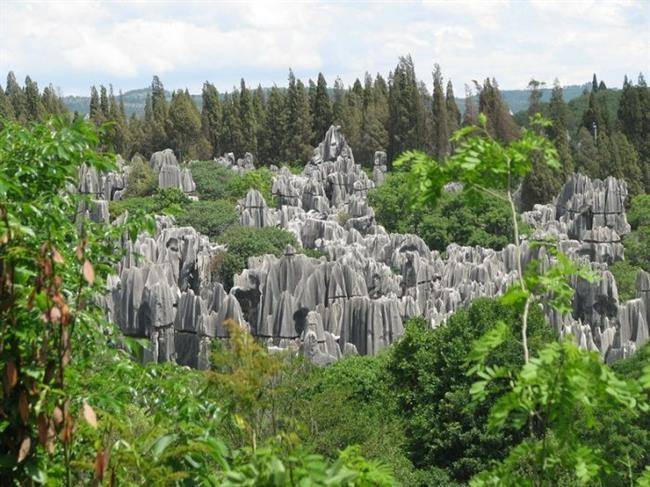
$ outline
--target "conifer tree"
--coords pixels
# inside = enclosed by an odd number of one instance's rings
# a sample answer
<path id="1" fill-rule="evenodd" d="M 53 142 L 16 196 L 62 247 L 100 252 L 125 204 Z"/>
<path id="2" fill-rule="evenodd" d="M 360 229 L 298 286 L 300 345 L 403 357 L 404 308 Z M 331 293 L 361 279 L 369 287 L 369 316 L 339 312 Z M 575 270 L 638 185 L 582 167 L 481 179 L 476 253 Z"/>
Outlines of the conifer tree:
<path id="1" fill-rule="evenodd" d="M 502 97 L 495 79 L 486 79 L 483 86 L 476 85 L 479 92 L 479 112 L 486 114 L 488 132 L 494 137 L 503 142 L 508 143 L 516 139 L 519 133 L 519 130 L 515 123 L 505 102 Z"/>
<path id="2" fill-rule="evenodd" d="M 43 107 L 45 113 L 50 114 L 59 114 L 66 113 L 66 109 L 52 84 L 50 84 L 44 88 L 41 98 Z"/>
<path id="3" fill-rule="evenodd" d="M 284 153 L 285 161 L 290 163 L 295 162 L 303 162 L 310 156 L 311 150 L 310 139 L 311 141 L 311 121 L 308 96 L 304 85 L 301 80 L 296 80 L 292 71 L 290 69 L 289 76 L 289 84 L 287 92 L 287 124 L 286 137 L 284 147 Z"/>
<path id="4" fill-rule="evenodd" d="M 13 107 L 9 99 L 0 85 L 0 118 L 4 118 L 11 121 L 15 119 Z"/>
<path id="5" fill-rule="evenodd" d="M 554 143 L 558 153 L 559 159 L 562 165 L 561 177 L 564 181 L 573 173 L 573 166 L 568 135 L 567 120 L 567 107 L 563 97 L 563 90 L 556 78 L 551 94 L 549 105 L 549 116 L 553 124 L 548 129 L 548 135 Z"/>
<path id="6" fill-rule="evenodd" d="M 313 133 L 312 144 L 317 145 L 323 137 L 326 132 L 332 124 L 333 120 L 332 110 L 332 106 L 327 89 L 327 84 L 325 78 L 322 73 L 319 73 L 315 90 L 313 109 L 313 123 L 312 121 Z"/>
<path id="7" fill-rule="evenodd" d="M 242 136 L 241 141 L 241 146 L 237 147 L 236 154 L 242 156 L 247 152 L 257 155 L 257 132 L 254 106 L 250 91 L 246 86 L 243 78 L 240 82 L 239 103 L 239 111 L 241 131 Z"/>
<path id="8" fill-rule="evenodd" d="M 99 125 L 104 122 L 104 118 L 100 106 L 100 100 L 98 92 L 95 86 L 91 86 L 91 91 L 89 113 L 90 118 L 95 124 Z"/>
<path id="9" fill-rule="evenodd" d="M 588 105 L 587 109 L 583 112 L 581 126 L 585 128 L 592 133 L 593 136 L 597 137 L 598 132 L 605 132 L 606 128 L 603 115 L 595 94 L 593 89 L 589 96 Z"/>
<path id="10" fill-rule="evenodd" d="M 220 145 L 224 153 L 232 152 L 235 153 L 243 146 L 241 126 L 241 121 L 239 115 L 239 102 L 238 104 L 239 95 L 236 90 L 225 96 L 223 102 L 223 122 L 220 133 Z"/>
<path id="11" fill-rule="evenodd" d="M 597 78 L 595 73 L 593 74 L 592 83 L 592 87 L 591 91 L 595 93 L 596 92 L 598 91 L 598 83 Z"/>
<path id="12" fill-rule="evenodd" d="M 617 131 L 611 137 L 611 150 L 613 162 L 613 170 L 609 173 L 616 177 L 624 179 L 627 182 L 630 198 L 635 196 L 644 192 L 643 173 L 639 162 L 637 153 L 633 145 L 631 144 L 623 133 Z"/>
<path id="13" fill-rule="evenodd" d="M 343 121 L 347 119 L 347 104 L 345 98 L 345 88 L 341 79 L 338 76 L 334 84 L 333 119 L 334 123 L 338 125 L 342 125 Z"/>
<path id="14" fill-rule="evenodd" d="M 617 114 L 621 129 L 628 139 L 630 141 L 638 146 L 639 140 L 643 133 L 643 120 L 644 116 L 642 110 L 642 106 L 640 98 L 640 90 L 633 86 L 625 75 Z"/>
<path id="15" fill-rule="evenodd" d="M 389 84 L 389 122 L 388 126 L 389 138 L 388 157 L 390 161 L 398 155 L 408 149 L 421 149 L 426 147 L 427 143 L 422 136 L 426 133 L 424 108 L 420 91 L 418 86 L 411 56 L 400 58 L 399 62 L 391 76 Z"/>
<path id="16" fill-rule="evenodd" d="M 153 152 L 165 149 L 168 144 L 168 138 L 166 133 L 166 129 L 168 116 L 168 109 L 167 102 L 163 85 L 158 76 L 154 76 L 152 80 L 151 89 L 151 107 L 152 121 L 147 127 L 150 150 Z"/>
<path id="17" fill-rule="evenodd" d="M 179 90 L 172 95 L 172 99 L 169 106 L 168 125 L 167 133 L 172 147 L 180 159 L 189 159 L 193 156 L 201 135 L 201 124 L 200 115 L 190 96 L 188 91 Z"/>
<path id="18" fill-rule="evenodd" d="M 14 73 L 10 71 L 7 76 L 6 91 L 6 95 L 13 107 L 14 118 L 22 124 L 28 120 L 27 105 L 24 92 L 16 80 Z"/>
<path id="19" fill-rule="evenodd" d="M 463 125 L 476 125 L 478 122 L 478 107 L 476 101 L 476 97 L 472 91 L 471 87 L 465 83 L 465 109 L 463 117 Z"/>
<path id="20" fill-rule="evenodd" d="M 448 130 L 451 135 L 460 127 L 461 121 L 461 114 L 456 102 L 454 94 L 451 80 L 449 80 L 446 87 L 446 97 L 445 101 L 447 113 Z"/>
<path id="21" fill-rule="evenodd" d="M 266 111 L 262 131 L 263 135 L 260 141 L 260 163 L 268 165 L 281 163 L 284 152 L 283 147 L 283 142 L 285 138 L 285 132 L 287 124 L 286 113 L 285 95 L 277 86 L 273 86 L 270 91 L 268 98 Z"/>
<path id="22" fill-rule="evenodd" d="M 110 120 L 111 118 L 108 95 L 106 87 L 102 84 L 100 87 L 100 109 L 103 120 Z"/>
<path id="23" fill-rule="evenodd" d="M 210 144 L 212 148 L 212 155 L 222 155 L 222 149 L 220 145 L 220 133 L 222 121 L 222 109 L 219 94 L 215 86 L 207 81 L 203 84 L 202 91 L 202 103 L 201 122 L 203 135 Z"/>
<path id="24" fill-rule="evenodd" d="M 27 119 L 30 121 L 40 121 L 44 114 L 44 109 L 38 87 L 37 83 L 27 76 L 25 80 L 25 98 Z"/>
<path id="25" fill-rule="evenodd" d="M 550 203 L 561 187 L 562 180 L 548 165 L 543 159 L 541 154 L 532 158 L 533 165 L 532 169 L 524 178 L 520 192 L 521 209 L 526 210 L 531 210 L 535 204 Z M 541 112 L 541 92 L 540 88 L 543 84 L 536 80 L 532 79 L 529 83 L 528 87 L 530 91 L 528 114 L 530 118 Z"/>
<path id="26" fill-rule="evenodd" d="M 598 158 L 598 154 L 593 136 L 585 127 L 580 127 L 577 138 L 575 161 L 575 170 L 591 177 L 598 177 L 599 173 Z"/>
<path id="27" fill-rule="evenodd" d="M 443 89 L 443 80 L 439 64 L 435 64 L 433 75 L 433 98 L 432 102 L 433 138 L 432 142 L 433 148 L 433 152 L 439 160 L 444 159 L 449 153 L 449 131 L 445 95 Z"/>

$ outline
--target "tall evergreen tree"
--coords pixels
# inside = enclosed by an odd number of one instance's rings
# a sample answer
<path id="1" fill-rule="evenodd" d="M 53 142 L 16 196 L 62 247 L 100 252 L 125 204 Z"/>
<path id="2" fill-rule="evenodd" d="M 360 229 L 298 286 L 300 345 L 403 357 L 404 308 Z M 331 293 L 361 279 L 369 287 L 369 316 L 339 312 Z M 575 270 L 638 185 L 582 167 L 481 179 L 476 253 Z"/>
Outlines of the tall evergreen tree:
<path id="1" fill-rule="evenodd" d="M 189 159 L 195 156 L 198 145 L 201 135 L 201 120 L 200 115 L 188 91 L 179 90 L 173 94 L 168 113 L 168 124 L 167 131 L 172 147 L 180 159 Z"/>
<path id="2" fill-rule="evenodd" d="M 432 102 L 433 138 L 432 144 L 434 154 L 440 159 L 444 159 L 449 153 L 449 133 L 448 120 L 445 96 L 443 89 L 443 80 L 441 70 L 439 65 L 435 64 L 433 75 L 433 98 Z"/>
<path id="3" fill-rule="evenodd" d="M 519 131 L 505 102 L 502 97 L 495 79 L 486 79 L 483 86 L 477 85 L 479 92 L 479 111 L 487 116 L 487 128 L 491 135 L 503 142 L 509 143 L 518 137 Z"/>
<path id="4" fill-rule="evenodd" d="M 223 101 L 223 121 L 220 133 L 220 145 L 223 151 L 236 153 L 237 150 L 243 146 L 241 124 L 239 113 L 238 93 L 236 91 L 226 95 Z"/>
<path id="5" fill-rule="evenodd" d="M 104 119 L 100 106 L 100 101 L 99 94 L 95 86 L 91 86 L 91 90 L 89 112 L 90 119 L 97 125 L 103 123 Z"/>
<path id="6" fill-rule="evenodd" d="M 613 162 L 610 174 L 623 179 L 627 182 L 630 197 L 633 197 L 644 192 L 643 175 L 642 169 L 639 163 L 638 156 L 636 150 L 623 133 L 617 131 L 611 137 L 611 151 Z"/>
<path id="7" fill-rule="evenodd" d="M 287 124 L 286 137 L 284 147 L 285 162 L 304 162 L 310 155 L 312 149 L 310 144 L 311 136 L 311 121 L 308 96 L 304 85 L 301 80 L 296 80 L 292 71 L 290 69 L 289 76 L 289 84 L 287 92 Z"/>
<path id="8" fill-rule="evenodd" d="M 4 118 L 11 121 L 15 119 L 14 111 L 11 102 L 5 93 L 5 92 L 0 85 L 0 118 Z"/>
<path id="9" fill-rule="evenodd" d="M 62 114 L 67 112 L 67 110 L 63 104 L 62 100 L 57 94 L 55 89 L 51 84 L 44 88 L 41 98 L 43 106 L 45 113 L 52 115 L 57 114 Z"/>
<path id="10" fill-rule="evenodd" d="M 465 84 L 465 109 L 463 117 L 463 125 L 474 125 L 478 123 L 478 107 L 476 101 L 476 97 L 469 85 Z"/>
<path id="11" fill-rule="evenodd" d="M 520 194 L 521 208 L 524 210 L 531 210 L 535 204 L 542 203 L 549 203 L 558 192 L 563 182 L 560 174 L 556 174 L 546 163 L 542 156 L 538 155 L 533 158 L 533 163 L 532 170 L 525 176 L 521 186 Z M 541 112 L 541 101 L 542 93 L 540 88 L 544 84 L 536 80 L 532 79 L 529 83 L 528 87 L 530 92 L 528 114 L 531 117 Z"/>
<path id="12" fill-rule="evenodd" d="M 575 170 L 591 177 L 599 177 L 598 154 L 595 142 L 593 136 L 585 127 L 581 127 L 578 132 L 576 148 L 575 163 Z"/>
<path id="13" fill-rule="evenodd" d="M 111 118 L 109 102 L 106 86 L 102 85 L 100 87 L 100 108 L 103 120 L 110 120 Z"/>
<path id="14" fill-rule="evenodd" d="M 600 105 L 597 100 L 595 92 L 593 90 L 589 95 L 588 105 L 587 109 L 583 112 L 582 117 L 581 126 L 585 128 L 592 133 L 592 136 L 597 137 L 598 132 L 606 132 L 606 127 L 603 115 L 601 111 Z"/>
<path id="15" fill-rule="evenodd" d="M 222 121 L 222 109 L 219 94 L 215 86 L 207 81 L 203 84 L 202 91 L 202 103 L 201 122 L 203 135 L 211 145 L 213 155 L 222 155 L 222 150 L 219 138 Z"/>
<path id="16" fill-rule="evenodd" d="M 315 90 L 313 109 L 313 122 L 312 120 L 313 133 L 312 144 L 315 145 L 322 140 L 325 133 L 329 128 L 333 121 L 332 106 L 327 89 L 327 84 L 323 74 L 319 73 Z"/>
<path id="17" fill-rule="evenodd" d="M 24 91 L 25 95 L 26 111 L 27 119 L 30 121 L 40 121 L 43 117 L 44 113 L 44 109 L 38 87 L 37 83 L 27 76 L 25 80 L 25 89 Z"/>
<path id="18" fill-rule="evenodd" d="M 597 78 L 595 73 L 593 74 L 592 83 L 592 87 L 591 91 L 595 93 L 596 92 L 598 91 L 598 83 Z"/>
<path id="19" fill-rule="evenodd" d="M 421 94 L 419 90 L 411 56 L 401 58 L 390 78 L 389 85 L 389 121 L 388 125 L 389 137 L 388 157 L 390 162 L 402 152 L 409 149 L 424 149 L 427 144 L 423 137 L 426 132 L 425 125 L 425 117 Z"/>
<path id="20" fill-rule="evenodd" d="M 557 149 L 559 158 L 562 165 L 562 177 L 564 181 L 573 171 L 573 163 L 571 155 L 567 124 L 567 116 L 568 118 L 567 106 L 563 98 L 563 90 L 556 78 L 551 94 L 549 105 L 549 116 L 553 124 L 548 130 L 548 134 Z"/>
<path id="21" fill-rule="evenodd" d="M 283 92 L 277 86 L 273 86 L 269 94 L 262 132 L 263 136 L 260 142 L 260 162 L 267 165 L 274 164 L 279 164 L 282 160 L 284 152 L 283 145 L 287 123 L 286 118 L 287 114 L 285 96 Z"/>
<path id="22" fill-rule="evenodd" d="M 449 80 L 446 87 L 446 97 L 445 101 L 447 113 L 448 130 L 451 135 L 460 127 L 461 121 L 461 114 L 456 102 L 454 94 L 451 80 Z"/>
<path id="23" fill-rule="evenodd" d="M 257 133 L 255 111 L 253 104 L 253 100 L 249 89 L 246 86 L 243 78 L 240 82 L 239 103 L 239 112 L 242 137 L 241 141 L 242 145 L 236 149 L 237 155 L 243 156 L 247 151 L 257 156 Z"/>
<path id="24" fill-rule="evenodd" d="M 23 123 L 28 120 L 27 105 L 24 92 L 16 80 L 14 73 L 10 71 L 7 76 L 6 91 L 6 95 L 13 107 L 14 116 L 17 121 Z"/>
<path id="25" fill-rule="evenodd" d="M 152 80 L 151 89 L 151 109 L 152 119 L 151 123 L 147 125 L 149 144 L 151 151 L 158 151 L 164 149 L 168 144 L 168 138 L 166 133 L 166 129 L 168 116 L 168 107 L 164 87 L 158 76 L 154 76 Z"/>

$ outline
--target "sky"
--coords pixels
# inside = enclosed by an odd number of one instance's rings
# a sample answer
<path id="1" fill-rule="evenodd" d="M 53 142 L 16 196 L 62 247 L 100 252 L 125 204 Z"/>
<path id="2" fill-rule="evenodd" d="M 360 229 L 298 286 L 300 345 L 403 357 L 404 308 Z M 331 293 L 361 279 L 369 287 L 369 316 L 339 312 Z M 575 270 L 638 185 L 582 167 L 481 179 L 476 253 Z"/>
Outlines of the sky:
<path id="1" fill-rule="evenodd" d="M 431 86 L 433 65 L 438 62 L 446 79 L 451 79 L 458 95 L 462 94 L 463 84 L 494 76 L 502 89 L 524 89 L 531 77 L 551 84 L 556 77 L 563 85 L 582 84 L 590 80 L 594 72 L 610 86 L 620 86 L 625 73 L 635 78 L 640 71 L 650 74 L 650 0 L 489 0 L 361 2 L 323 1 L 318 2 L 116 1 L 31 1 L 0 0 L 0 84 L 4 85 L 4 74 L 12 69 L 21 83 L 28 74 L 42 86 L 51 83 L 65 94 L 88 95 L 90 85 L 112 83 L 116 91 L 146 87 L 156 73 L 168 89 L 185 88 L 200 94 L 202 83 L 208 79 L 222 91 L 231 90 L 243 76 L 248 85 L 286 86 L 289 67 L 301 79 L 315 78 L 322 71 L 331 86 L 338 75 L 346 85 L 363 78 L 365 72 L 387 76 L 401 55 L 411 54 L 419 78 Z"/>

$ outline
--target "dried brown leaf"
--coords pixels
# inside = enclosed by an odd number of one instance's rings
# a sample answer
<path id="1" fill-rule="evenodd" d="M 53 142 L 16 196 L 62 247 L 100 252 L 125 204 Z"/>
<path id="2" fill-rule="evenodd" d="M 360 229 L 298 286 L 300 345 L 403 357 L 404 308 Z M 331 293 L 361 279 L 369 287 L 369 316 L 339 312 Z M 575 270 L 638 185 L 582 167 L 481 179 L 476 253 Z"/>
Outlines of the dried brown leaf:
<path id="1" fill-rule="evenodd" d="M 29 404 L 26 392 L 23 390 L 20 394 L 18 404 L 19 414 L 21 419 L 24 424 L 26 424 L 29 418 Z"/>
<path id="2" fill-rule="evenodd" d="M 22 441 L 19 450 L 18 457 L 17 459 L 18 463 L 22 462 L 27 456 L 29 454 L 31 447 L 31 440 L 27 435 Z"/>
<path id="3" fill-rule="evenodd" d="M 82 270 L 83 274 L 83 275 L 88 284 L 92 285 L 94 282 L 95 278 L 95 274 L 94 269 L 90 261 L 86 260 L 85 259 Z"/>
<path id="4" fill-rule="evenodd" d="M 9 360 L 6 365 L 5 370 L 5 391 L 7 395 L 9 395 L 17 383 L 18 379 L 18 375 L 16 366 L 14 360 Z"/>
<path id="5" fill-rule="evenodd" d="M 83 416 L 87 423 L 93 428 L 97 428 L 97 418 L 95 413 L 92 407 L 84 400 L 83 405 Z"/>

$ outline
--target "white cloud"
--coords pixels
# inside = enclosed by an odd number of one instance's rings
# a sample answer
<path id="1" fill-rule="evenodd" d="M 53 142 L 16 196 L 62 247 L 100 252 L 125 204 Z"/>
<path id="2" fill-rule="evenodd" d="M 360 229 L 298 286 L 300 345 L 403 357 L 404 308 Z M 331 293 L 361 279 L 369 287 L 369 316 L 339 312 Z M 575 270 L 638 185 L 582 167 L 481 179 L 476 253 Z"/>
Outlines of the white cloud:
<path id="1" fill-rule="evenodd" d="M 524 87 L 531 76 L 551 82 L 556 75 L 564 83 L 585 82 L 594 71 L 610 83 L 619 83 L 624 73 L 647 71 L 650 57 L 650 2 L 629 0 L 598 1 L 594 0 L 566 1 L 538 0 L 430 1 L 401 3 L 281 2 L 260 1 L 244 3 L 182 2 L 139 2 L 79 1 L 23 2 L 0 0 L 0 71 L 15 70 L 19 77 L 31 74 L 43 84 L 54 79 L 65 91 L 78 90 L 85 93 L 89 84 L 103 82 L 131 88 L 144 85 L 154 73 L 193 87 L 207 78 L 227 89 L 244 76 L 250 83 L 285 84 L 287 68 L 292 67 L 300 76 L 313 77 L 323 70 L 331 84 L 339 73 L 347 84 L 367 71 L 386 73 L 396 65 L 398 55 L 412 53 L 419 76 L 430 85 L 432 66 L 437 62 L 458 87 L 472 79 L 495 76 L 504 88 Z"/>

